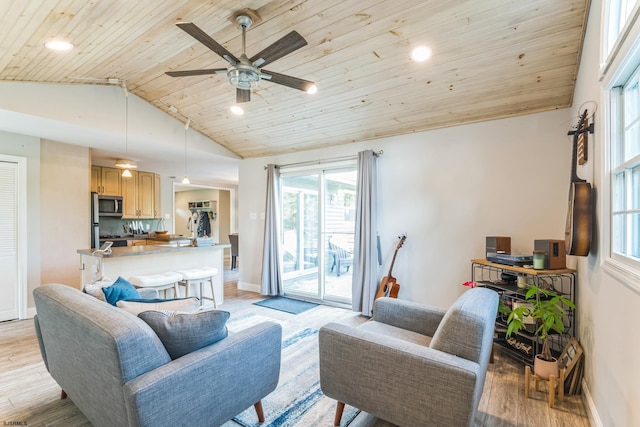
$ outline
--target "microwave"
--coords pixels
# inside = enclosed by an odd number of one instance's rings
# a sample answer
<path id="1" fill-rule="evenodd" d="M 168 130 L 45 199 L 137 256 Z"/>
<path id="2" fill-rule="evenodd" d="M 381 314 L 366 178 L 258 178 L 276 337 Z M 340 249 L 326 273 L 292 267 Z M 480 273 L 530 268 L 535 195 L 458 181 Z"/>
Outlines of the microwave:
<path id="1" fill-rule="evenodd" d="M 123 198 L 120 196 L 110 196 L 100 195 L 96 193 L 92 193 L 93 204 L 94 222 L 97 222 L 95 217 L 96 213 L 98 217 L 109 217 L 122 218 L 123 214 Z"/>

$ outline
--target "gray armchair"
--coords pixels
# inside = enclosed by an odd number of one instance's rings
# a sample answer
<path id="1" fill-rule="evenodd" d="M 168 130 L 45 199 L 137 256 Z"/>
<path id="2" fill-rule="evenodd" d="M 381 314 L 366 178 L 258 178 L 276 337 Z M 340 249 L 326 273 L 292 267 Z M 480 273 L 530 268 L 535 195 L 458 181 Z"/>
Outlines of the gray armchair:
<path id="1" fill-rule="evenodd" d="M 498 304 L 498 294 L 485 288 L 475 288 L 467 291 L 446 311 L 436 308 L 390 298 L 380 298 L 374 302 L 373 320 L 356 327 L 333 323 L 326 325 L 319 330 L 320 374 L 321 389 L 325 395 L 338 401 L 335 424 L 339 425 L 344 405 L 348 404 L 399 426 L 472 426 L 482 392 L 492 347 L 494 327 Z"/>

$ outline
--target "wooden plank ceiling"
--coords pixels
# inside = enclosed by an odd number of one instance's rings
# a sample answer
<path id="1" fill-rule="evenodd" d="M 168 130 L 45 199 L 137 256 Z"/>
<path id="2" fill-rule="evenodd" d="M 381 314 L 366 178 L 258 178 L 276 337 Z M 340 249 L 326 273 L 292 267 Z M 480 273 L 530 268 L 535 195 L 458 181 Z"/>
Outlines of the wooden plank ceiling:
<path id="1" fill-rule="evenodd" d="M 130 91 L 184 122 L 184 115 L 194 119 L 193 128 L 244 158 L 290 152 L 567 107 L 571 105 L 589 0 L 396 0 L 222 0 L 218 1 L 184 0 L 140 1 L 122 0 L 3 0 L 0 6 L 0 80 L 87 84 L 106 84 L 106 78 L 124 79 Z M 230 114 L 229 107 L 235 103 L 235 90 L 222 74 L 174 78 L 165 75 L 165 71 L 228 67 L 228 63 L 173 24 L 182 21 L 192 21 L 236 56 L 242 53 L 241 31 L 230 18 L 245 7 L 255 10 L 263 20 L 247 31 L 247 53 L 250 57 L 294 29 L 303 36 L 308 45 L 268 65 L 269 70 L 315 82 L 320 91 L 315 96 L 263 80 L 240 117 Z M 55 37 L 67 39 L 76 47 L 63 55 L 43 49 L 44 42 Z M 419 63 L 411 59 L 410 50 L 421 43 L 431 47 L 432 59 Z M 176 106 L 178 114 L 169 110 L 169 106 Z"/>

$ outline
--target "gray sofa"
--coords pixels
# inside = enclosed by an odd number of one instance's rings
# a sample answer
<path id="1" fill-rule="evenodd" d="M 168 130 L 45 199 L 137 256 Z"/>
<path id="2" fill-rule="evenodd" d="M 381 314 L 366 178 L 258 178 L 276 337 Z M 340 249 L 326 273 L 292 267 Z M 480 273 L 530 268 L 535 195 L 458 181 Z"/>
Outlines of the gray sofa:
<path id="1" fill-rule="evenodd" d="M 281 327 L 276 323 L 266 322 L 228 336 L 220 341 L 172 360 L 158 337 L 146 323 L 136 316 L 68 286 L 57 284 L 39 286 L 34 292 L 37 314 L 35 318 L 36 332 L 44 361 L 48 371 L 74 403 L 95 426 L 218 426 L 253 405 L 261 412 L 260 400 L 275 389 L 279 378 L 281 351 Z"/>
<path id="2" fill-rule="evenodd" d="M 348 404 L 394 424 L 407 427 L 424 426 L 473 426 L 483 387 L 492 347 L 495 321 L 498 304 L 498 293 L 484 288 L 475 288 L 467 291 L 447 310 L 389 298 L 379 298 L 374 303 L 373 320 L 356 327 L 335 323 L 326 324 L 319 332 L 320 372 L 321 389 L 325 395 L 338 401 L 335 426 L 339 424 L 344 404 Z"/>

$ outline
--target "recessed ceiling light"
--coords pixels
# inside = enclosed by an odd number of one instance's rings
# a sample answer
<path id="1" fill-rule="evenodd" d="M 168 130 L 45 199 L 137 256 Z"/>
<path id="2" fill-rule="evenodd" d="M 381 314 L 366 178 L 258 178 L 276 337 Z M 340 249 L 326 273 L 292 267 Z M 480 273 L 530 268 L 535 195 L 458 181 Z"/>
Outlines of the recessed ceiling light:
<path id="1" fill-rule="evenodd" d="M 412 50 L 411 57 L 416 61 L 420 62 L 425 61 L 431 57 L 431 51 L 428 47 L 424 46 L 418 46 Z"/>
<path id="2" fill-rule="evenodd" d="M 316 94 L 318 91 L 318 89 L 316 85 L 312 85 L 305 91 L 309 94 Z"/>
<path id="3" fill-rule="evenodd" d="M 52 50 L 59 51 L 66 51 L 70 50 L 74 47 L 72 43 L 66 41 L 60 40 L 53 40 L 46 43 L 45 42 L 45 47 Z"/>
<path id="4" fill-rule="evenodd" d="M 240 106 L 234 105 L 230 107 L 230 110 L 233 114 L 238 115 L 243 115 L 244 113 L 244 111 Z"/>

